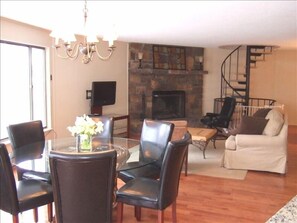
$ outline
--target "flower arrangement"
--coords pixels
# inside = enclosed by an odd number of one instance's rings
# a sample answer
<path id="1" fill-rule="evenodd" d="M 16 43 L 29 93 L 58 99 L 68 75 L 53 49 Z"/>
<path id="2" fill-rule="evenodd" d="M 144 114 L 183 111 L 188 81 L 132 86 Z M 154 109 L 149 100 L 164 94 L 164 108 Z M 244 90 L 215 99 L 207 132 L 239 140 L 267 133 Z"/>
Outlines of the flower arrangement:
<path id="1" fill-rule="evenodd" d="M 88 116 L 84 114 L 83 116 L 79 117 L 77 117 L 75 122 L 75 126 L 70 126 L 66 128 L 71 132 L 72 136 L 79 136 L 82 149 L 89 149 L 91 146 L 91 138 L 92 136 L 102 132 L 103 130 L 103 124 L 101 121 L 97 122 L 96 122 L 91 118 Z"/>

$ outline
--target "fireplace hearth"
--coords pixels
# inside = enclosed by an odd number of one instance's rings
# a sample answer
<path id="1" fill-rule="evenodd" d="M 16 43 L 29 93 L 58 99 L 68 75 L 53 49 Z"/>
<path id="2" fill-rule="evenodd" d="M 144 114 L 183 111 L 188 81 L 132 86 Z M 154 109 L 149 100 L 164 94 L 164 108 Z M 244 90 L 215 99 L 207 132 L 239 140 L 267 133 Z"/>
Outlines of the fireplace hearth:
<path id="1" fill-rule="evenodd" d="M 185 118 L 185 91 L 153 91 L 152 94 L 152 119 L 160 120 L 167 119 L 174 119 Z"/>

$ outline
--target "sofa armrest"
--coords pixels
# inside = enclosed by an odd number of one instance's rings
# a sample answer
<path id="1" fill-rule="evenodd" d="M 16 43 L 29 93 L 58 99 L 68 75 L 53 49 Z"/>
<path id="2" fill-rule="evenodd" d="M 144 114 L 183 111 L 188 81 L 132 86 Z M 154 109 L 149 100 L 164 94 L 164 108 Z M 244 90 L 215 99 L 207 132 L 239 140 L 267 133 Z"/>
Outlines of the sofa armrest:
<path id="1" fill-rule="evenodd" d="M 235 138 L 236 148 L 236 149 L 240 150 L 241 149 L 256 147 L 272 147 L 281 146 L 285 143 L 283 138 L 278 136 L 274 136 L 258 135 L 253 135 L 237 134 Z"/>

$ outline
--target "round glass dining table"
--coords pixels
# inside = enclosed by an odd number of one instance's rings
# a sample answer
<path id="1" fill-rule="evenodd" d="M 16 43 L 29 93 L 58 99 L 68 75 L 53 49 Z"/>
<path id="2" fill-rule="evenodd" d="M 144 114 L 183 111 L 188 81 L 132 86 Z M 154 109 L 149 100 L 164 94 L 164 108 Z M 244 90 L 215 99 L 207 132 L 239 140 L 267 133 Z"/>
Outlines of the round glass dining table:
<path id="1" fill-rule="evenodd" d="M 137 140 L 126 138 L 117 138 L 119 137 L 107 138 L 93 137 L 92 142 L 92 148 L 87 150 L 81 150 L 77 144 L 75 137 L 70 137 L 68 138 L 62 138 L 44 141 L 33 144 L 27 145 L 19 149 L 14 155 L 15 159 L 15 163 L 17 167 L 26 170 L 42 172 L 50 172 L 49 161 L 49 155 L 51 151 L 62 153 L 75 153 L 79 154 L 88 153 L 99 153 L 103 151 L 110 150 L 116 150 L 117 154 L 117 158 L 116 169 L 118 171 L 131 169 L 140 167 L 148 164 L 154 162 L 153 160 L 149 161 L 148 160 L 139 162 L 139 140 Z"/>

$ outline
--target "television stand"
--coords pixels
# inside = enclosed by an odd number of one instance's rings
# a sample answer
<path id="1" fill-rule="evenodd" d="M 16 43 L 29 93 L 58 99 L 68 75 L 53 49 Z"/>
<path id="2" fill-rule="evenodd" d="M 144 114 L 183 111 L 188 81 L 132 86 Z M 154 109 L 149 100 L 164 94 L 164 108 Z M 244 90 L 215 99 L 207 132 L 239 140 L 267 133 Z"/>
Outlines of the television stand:
<path id="1" fill-rule="evenodd" d="M 91 106 L 91 114 L 96 115 L 102 115 L 102 106 Z"/>

